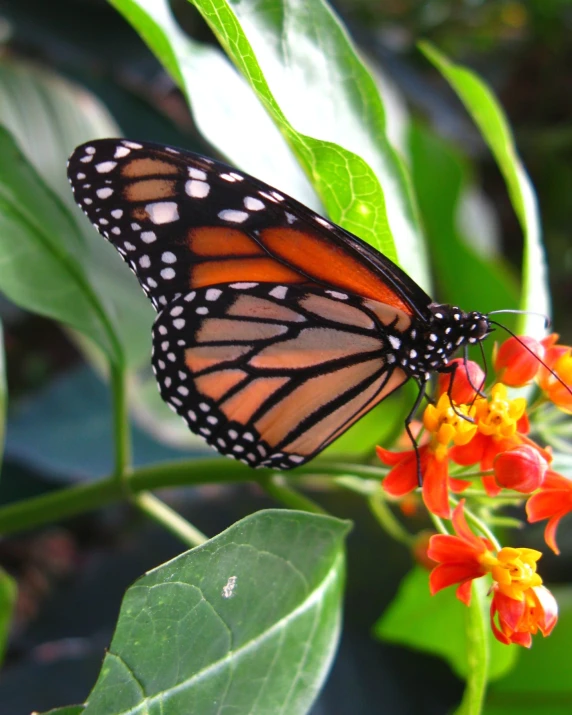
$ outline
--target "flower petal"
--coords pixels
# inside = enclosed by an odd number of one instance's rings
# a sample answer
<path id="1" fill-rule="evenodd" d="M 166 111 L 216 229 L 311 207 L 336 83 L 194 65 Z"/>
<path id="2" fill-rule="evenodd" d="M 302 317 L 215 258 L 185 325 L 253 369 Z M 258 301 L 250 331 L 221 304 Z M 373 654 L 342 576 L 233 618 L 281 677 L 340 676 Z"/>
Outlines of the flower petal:
<path id="1" fill-rule="evenodd" d="M 445 588 L 456 583 L 461 583 L 468 580 L 481 577 L 484 573 L 477 564 L 468 562 L 463 564 L 458 563 L 450 564 L 441 564 L 434 568 L 430 574 L 429 581 L 430 591 L 432 595 Z"/>
<path id="2" fill-rule="evenodd" d="M 423 476 L 422 494 L 425 504 L 432 513 L 443 518 L 449 519 L 451 514 L 448 498 L 448 460 L 431 457 L 426 460 Z"/>

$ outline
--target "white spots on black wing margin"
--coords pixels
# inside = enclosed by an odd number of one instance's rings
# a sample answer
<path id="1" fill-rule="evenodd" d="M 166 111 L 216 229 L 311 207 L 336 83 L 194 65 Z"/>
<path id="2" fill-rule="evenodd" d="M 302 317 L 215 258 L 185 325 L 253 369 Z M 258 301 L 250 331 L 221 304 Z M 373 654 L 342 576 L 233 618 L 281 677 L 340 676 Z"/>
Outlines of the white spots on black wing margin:
<path id="1" fill-rule="evenodd" d="M 121 146 L 121 145 L 116 147 L 114 154 L 114 158 L 116 159 L 120 159 L 124 158 L 130 154 L 131 150 L 126 146 Z"/>
<path id="2" fill-rule="evenodd" d="M 244 205 L 247 210 L 252 211 L 259 211 L 265 209 L 265 204 L 261 200 L 251 196 L 246 196 L 243 200 Z"/>
<path id="3" fill-rule="evenodd" d="M 234 289 L 241 290 L 245 290 L 256 287 L 259 284 L 256 282 L 239 282 L 235 283 L 229 284 L 230 287 Z"/>
<path id="4" fill-rule="evenodd" d="M 209 195 L 210 191 L 210 185 L 205 181 L 193 180 L 191 179 L 186 182 L 185 186 L 185 190 L 186 194 L 192 198 L 199 199 L 205 198 Z"/>
<path id="5" fill-rule="evenodd" d="M 233 209 L 222 209 L 218 214 L 218 216 L 221 220 L 233 223 L 242 223 L 248 219 L 249 215 L 247 212 Z"/>
<path id="6" fill-rule="evenodd" d="M 273 297 L 279 300 L 285 299 L 287 294 L 288 290 L 287 286 L 277 286 L 270 290 L 268 294 Z"/>
<path id="7" fill-rule="evenodd" d="M 178 206 L 176 202 L 170 201 L 161 201 L 148 204 L 145 206 L 145 210 L 153 224 L 162 224 L 175 222 L 179 219 Z"/>
<path id="8" fill-rule="evenodd" d="M 331 296 L 332 297 L 339 300 L 348 300 L 349 296 L 347 294 L 332 290 L 326 290 L 325 292 Z"/>
<path id="9" fill-rule="evenodd" d="M 96 164 L 95 167 L 96 171 L 101 174 L 110 172 L 117 166 L 117 162 L 111 161 L 106 161 Z"/>

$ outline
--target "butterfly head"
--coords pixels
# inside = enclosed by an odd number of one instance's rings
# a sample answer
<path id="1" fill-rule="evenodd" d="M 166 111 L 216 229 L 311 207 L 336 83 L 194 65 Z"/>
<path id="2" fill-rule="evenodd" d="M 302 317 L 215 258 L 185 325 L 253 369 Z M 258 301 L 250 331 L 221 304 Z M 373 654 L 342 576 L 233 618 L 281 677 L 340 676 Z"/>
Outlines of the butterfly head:
<path id="1" fill-rule="evenodd" d="M 414 347 L 417 359 L 414 366 L 409 364 L 411 376 L 421 381 L 426 381 L 432 372 L 439 371 L 445 367 L 453 355 L 461 346 L 479 343 L 490 333 L 490 321 L 486 316 L 478 312 L 465 312 L 455 306 L 434 303 L 429 306 L 431 318 L 427 326 L 422 332 L 418 331 L 413 336 L 417 343 Z"/>

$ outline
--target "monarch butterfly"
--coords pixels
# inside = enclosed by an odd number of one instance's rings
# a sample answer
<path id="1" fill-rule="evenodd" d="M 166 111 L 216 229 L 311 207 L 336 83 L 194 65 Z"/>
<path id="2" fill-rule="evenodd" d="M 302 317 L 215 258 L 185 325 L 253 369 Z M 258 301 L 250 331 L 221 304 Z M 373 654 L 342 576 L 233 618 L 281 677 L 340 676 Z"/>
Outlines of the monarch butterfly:
<path id="1" fill-rule="evenodd" d="M 461 346 L 482 341 L 490 331 L 490 320 L 483 314 L 436 303 L 397 266 L 365 242 L 263 182 L 212 159 L 170 147 L 118 139 L 102 139 L 79 146 L 68 161 L 68 175 L 77 203 L 101 234 L 112 243 L 130 267 L 158 313 L 153 329 L 153 366 L 162 398 L 220 453 L 241 460 L 252 467 L 293 468 L 309 461 L 378 403 L 412 377 L 420 386 L 418 406 L 431 373 L 447 371 L 448 358 Z"/>

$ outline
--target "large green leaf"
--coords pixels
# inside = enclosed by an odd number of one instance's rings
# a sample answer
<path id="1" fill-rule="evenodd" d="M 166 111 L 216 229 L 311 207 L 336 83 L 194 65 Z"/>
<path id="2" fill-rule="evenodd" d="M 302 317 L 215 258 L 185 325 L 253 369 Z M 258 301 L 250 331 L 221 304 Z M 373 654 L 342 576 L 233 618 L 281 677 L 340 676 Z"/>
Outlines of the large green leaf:
<path id="1" fill-rule="evenodd" d="M 3 660 L 6 649 L 12 615 L 15 603 L 17 591 L 15 582 L 4 570 L 0 568 L 0 664 Z"/>
<path id="2" fill-rule="evenodd" d="M 6 379 L 5 366 L 5 356 L 3 336 L 3 328 L 0 322 L 0 464 L 1 466 L 4 449 L 4 445 L 6 422 L 6 418 L 7 400 L 8 400 Z"/>
<path id="3" fill-rule="evenodd" d="M 315 208 L 319 209 L 319 202 L 307 178 L 294 157 L 285 140 L 244 78 L 239 74 L 219 48 L 193 40 L 186 35 L 176 23 L 166 0 L 109 0 L 117 8 L 141 35 L 185 93 L 199 131 L 231 163 L 269 183 L 277 183 L 280 189 Z"/>
<path id="4" fill-rule="evenodd" d="M 0 275 L 0 289 L 14 302 L 32 311 L 57 319 L 74 327 L 89 337 L 117 364 L 123 360 L 122 349 L 115 329 L 88 277 L 84 268 L 85 244 L 70 213 L 27 161 L 7 131 L 0 127 L 0 253 L 2 264 Z"/>
<path id="5" fill-rule="evenodd" d="M 107 111 L 93 95 L 52 73 L 31 65 L 7 61 L 0 63 L 0 121 L 12 134 L 22 152 L 47 184 L 68 207 L 84 239 L 80 252 L 76 254 L 90 283 L 103 299 L 108 313 L 116 317 L 124 352 L 130 365 L 137 366 L 148 362 L 153 311 L 131 271 L 118 257 L 115 250 L 99 235 L 75 204 L 66 175 L 66 162 L 74 147 L 90 139 L 120 135 L 119 129 Z"/>
<path id="6" fill-rule="evenodd" d="M 225 711 L 249 714 L 283 712 L 294 715 L 307 712 L 326 675 L 336 647 L 340 624 L 344 564 L 343 541 L 349 523 L 335 519 L 301 512 L 270 510 L 252 514 L 208 542 L 151 571 L 129 588 L 122 605 L 117 628 L 98 680 L 86 703 L 84 715 L 111 715 L 122 713 L 153 715 L 179 715 L 219 713 Z"/>
<path id="7" fill-rule="evenodd" d="M 512 204 L 524 234 L 523 288 L 520 307 L 524 310 L 536 311 L 548 315 L 550 311 L 550 303 L 545 255 L 542 243 L 538 207 L 533 187 L 517 153 L 509 126 L 501 107 L 489 88 L 476 74 L 465 68 L 452 62 L 429 43 L 423 42 L 420 46 L 422 51 L 441 72 L 457 93 L 480 130 L 491 150 L 504 177 Z M 538 317 L 528 315 L 519 320 L 519 331 L 531 335 L 544 335 L 544 321 Z"/>
<path id="8" fill-rule="evenodd" d="M 233 62 L 247 80 L 284 136 L 315 187 L 332 219 L 354 232 L 393 259 L 399 258 L 402 264 L 420 282 L 428 283 L 415 213 L 404 166 L 386 138 L 384 109 L 376 85 L 358 57 L 345 32 L 327 5 L 319 0 L 304 3 L 288 2 L 259 3 L 253 0 L 227 3 L 197 0 L 195 4 L 210 25 Z M 193 65 L 188 56 L 203 50 L 183 40 L 173 28 L 164 5 L 146 0 L 110 0 L 130 21 L 193 101 L 199 94 L 187 73 Z M 210 82 L 210 94 L 223 93 L 225 101 L 235 96 L 234 84 Z M 273 153 L 274 145 L 264 146 L 254 137 L 252 151 Z M 236 104 L 231 115 L 242 121 L 249 107 Z M 271 181 L 280 185 L 278 169 Z M 212 132 L 208 138 L 218 144 L 217 136 Z M 393 236 L 399 236 L 399 245 L 395 244 Z"/>
<path id="9" fill-rule="evenodd" d="M 467 607 L 457 599 L 453 588 L 448 588 L 431 597 L 429 590 L 427 571 L 417 567 L 403 579 L 396 597 L 375 625 L 375 635 L 381 639 L 438 655 L 446 660 L 454 672 L 462 678 L 466 680 L 473 667 L 471 660 L 472 653 L 468 645 L 478 637 L 473 634 L 479 626 L 474 624 L 476 619 L 471 618 L 467 626 Z M 494 639 L 492 631 L 487 629 L 489 654 L 488 679 L 495 680 L 506 674 L 513 666 L 517 653 L 517 646 L 504 646 Z M 491 601 L 487 599 L 485 606 L 489 607 Z"/>
<path id="10" fill-rule="evenodd" d="M 471 310 L 486 312 L 494 309 L 518 307 L 518 289 L 516 280 L 499 255 L 474 247 L 459 225 L 459 212 L 461 204 L 470 186 L 468 163 L 452 146 L 428 130 L 418 125 L 412 125 L 409 138 L 413 180 L 431 251 L 431 256 L 440 300 Z M 484 230 L 479 224 L 478 232 Z"/>

